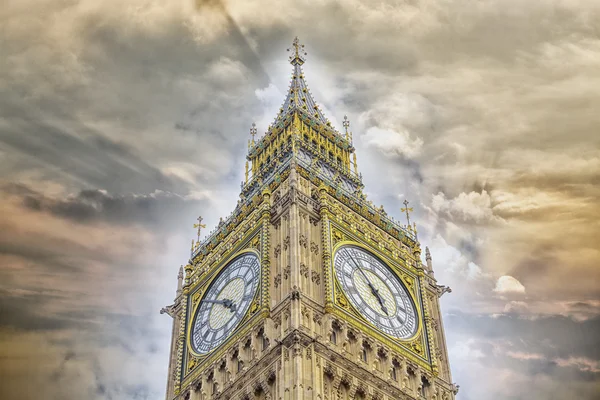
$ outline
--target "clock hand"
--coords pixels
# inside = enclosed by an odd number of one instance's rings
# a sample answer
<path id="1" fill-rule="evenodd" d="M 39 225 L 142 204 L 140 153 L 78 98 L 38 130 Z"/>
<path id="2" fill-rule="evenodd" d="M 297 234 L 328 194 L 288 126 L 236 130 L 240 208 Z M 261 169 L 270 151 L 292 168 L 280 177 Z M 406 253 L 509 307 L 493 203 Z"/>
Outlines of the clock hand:
<path id="1" fill-rule="evenodd" d="M 386 308 L 379 292 L 374 286 L 358 264 L 353 258 L 347 250 L 346 249 L 346 253 L 355 265 L 367 282 L 367 283 L 370 288 L 372 293 L 376 298 L 378 301 L 383 312 L 387 315 L 389 315 L 387 308 Z"/>
<path id="2" fill-rule="evenodd" d="M 235 312 L 237 309 L 237 307 L 235 303 L 232 302 L 234 301 L 227 299 L 223 299 L 225 307 L 229 308 L 231 312 Z"/>
<path id="3" fill-rule="evenodd" d="M 227 308 L 232 312 L 236 312 L 237 307 L 233 302 L 232 300 L 228 299 L 223 299 L 221 300 L 204 300 L 205 303 L 220 304 Z"/>

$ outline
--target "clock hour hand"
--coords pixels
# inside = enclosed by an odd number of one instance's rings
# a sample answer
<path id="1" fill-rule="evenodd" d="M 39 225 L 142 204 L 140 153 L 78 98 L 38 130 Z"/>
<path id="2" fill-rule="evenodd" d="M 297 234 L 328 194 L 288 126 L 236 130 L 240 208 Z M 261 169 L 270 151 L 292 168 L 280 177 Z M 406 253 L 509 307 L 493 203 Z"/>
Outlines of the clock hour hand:
<path id="1" fill-rule="evenodd" d="M 236 304 L 234 304 L 232 300 L 228 299 L 224 299 L 220 300 L 204 300 L 204 302 L 209 303 L 216 304 L 220 304 L 227 308 L 232 312 L 235 312 L 237 308 Z"/>
<path id="2" fill-rule="evenodd" d="M 362 274 L 371 290 L 372 294 L 375 296 L 378 301 L 383 312 L 387 315 L 389 315 L 389 314 L 386 307 L 385 306 L 382 298 L 378 291 L 371 282 L 357 262 L 353 259 L 349 252 L 347 252 L 348 257 L 350 258 L 357 268 L 361 273 Z"/>

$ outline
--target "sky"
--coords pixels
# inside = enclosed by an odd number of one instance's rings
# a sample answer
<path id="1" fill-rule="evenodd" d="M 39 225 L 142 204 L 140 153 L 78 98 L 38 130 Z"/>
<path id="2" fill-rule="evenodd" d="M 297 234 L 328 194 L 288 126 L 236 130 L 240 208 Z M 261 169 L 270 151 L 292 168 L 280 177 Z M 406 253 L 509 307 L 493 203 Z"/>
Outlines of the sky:
<path id="1" fill-rule="evenodd" d="M 306 46 L 305 76 L 314 97 L 334 126 L 341 131 L 344 114 L 348 116 L 367 197 L 400 221 L 402 201 L 409 200 L 422 245 L 430 248 L 437 280 L 453 289 L 441 299 L 454 382 L 460 385 L 459 400 L 600 399 L 600 52 L 600 3 L 592 0 L 458 0 L 348 1 L 178 0 L 3 0 L 0 9 L 0 342 L 0 396 L 3 400 L 140 399 L 164 399 L 172 319 L 157 312 L 174 300 L 178 267 L 188 259 L 195 219 L 201 214 L 211 229 L 234 209 L 239 193 L 251 123 L 263 134 L 278 112 L 292 75 L 286 51 L 296 35 Z"/>

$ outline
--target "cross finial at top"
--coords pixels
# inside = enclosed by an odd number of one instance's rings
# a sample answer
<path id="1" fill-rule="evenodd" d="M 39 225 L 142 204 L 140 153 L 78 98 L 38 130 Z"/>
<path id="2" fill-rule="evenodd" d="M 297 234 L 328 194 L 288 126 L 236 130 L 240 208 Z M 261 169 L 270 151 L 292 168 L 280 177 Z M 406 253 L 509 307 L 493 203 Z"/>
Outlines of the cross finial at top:
<path id="1" fill-rule="evenodd" d="M 256 123 L 252 123 L 252 125 L 250 129 L 250 133 L 252 137 L 252 143 L 254 146 L 255 140 L 255 136 L 257 133 Z"/>
<path id="2" fill-rule="evenodd" d="M 304 49 L 304 45 L 300 43 L 298 37 L 295 37 L 295 38 L 292 44 L 293 50 L 293 54 L 291 54 L 289 58 L 291 63 L 291 64 L 295 65 L 297 64 L 301 65 L 305 62 L 305 57 L 307 54 Z M 288 48 L 287 51 L 292 51 L 292 48 Z"/>
<path id="3" fill-rule="evenodd" d="M 346 133 L 348 133 L 348 129 L 350 125 L 350 123 L 347 116 L 345 114 L 344 116 L 343 126 L 345 129 Z"/>
<path id="4" fill-rule="evenodd" d="M 409 213 L 413 211 L 413 209 L 411 206 L 409 209 L 408 204 L 409 204 L 408 200 L 405 199 L 403 203 L 406 206 L 403 208 L 401 208 L 401 212 L 405 212 L 406 214 L 407 222 L 407 226 L 410 228 L 408 229 L 412 229 L 410 223 Z"/>
<path id="5" fill-rule="evenodd" d="M 201 230 L 202 228 L 206 228 L 206 224 L 202 224 L 203 219 L 200 215 L 197 219 L 198 223 L 193 225 L 194 228 L 197 228 L 197 242 L 195 243 L 199 243 L 200 241 Z"/>

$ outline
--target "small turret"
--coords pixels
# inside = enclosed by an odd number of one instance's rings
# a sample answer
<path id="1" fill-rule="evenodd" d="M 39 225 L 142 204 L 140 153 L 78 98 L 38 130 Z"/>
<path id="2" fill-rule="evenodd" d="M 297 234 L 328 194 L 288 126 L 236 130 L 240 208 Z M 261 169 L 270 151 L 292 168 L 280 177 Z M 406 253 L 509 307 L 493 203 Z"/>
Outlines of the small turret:
<path id="1" fill-rule="evenodd" d="M 181 293 L 183 284 L 184 273 L 183 275 L 183 266 L 181 266 L 179 270 L 178 275 L 177 291 L 176 293 L 178 297 Z"/>
<path id="2" fill-rule="evenodd" d="M 433 278 L 434 274 L 432 266 L 432 260 L 430 252 L 427 246 L 425 250 L 427 269 L 428 272 Z"/>

